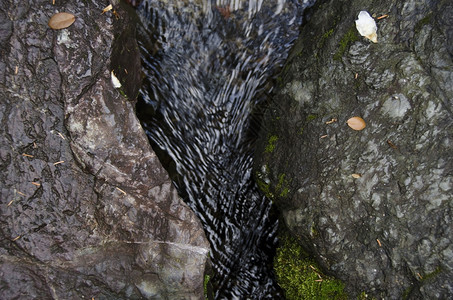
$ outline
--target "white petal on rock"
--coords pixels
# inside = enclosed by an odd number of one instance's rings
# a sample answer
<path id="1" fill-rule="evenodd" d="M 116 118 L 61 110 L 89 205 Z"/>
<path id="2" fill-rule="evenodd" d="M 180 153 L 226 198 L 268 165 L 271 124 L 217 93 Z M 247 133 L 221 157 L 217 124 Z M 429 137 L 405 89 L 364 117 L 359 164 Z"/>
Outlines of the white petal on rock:
<path id="1" fill-rule="evenodd" d="M 354 22 L 356 23 L 356 27 L 360 35 L 364 36 L 372 41 L 372 42 L 377 43 L 377 26 L 375 20 L 370 16 L 368 12 L 364 11 L 361 11 L 358 16 L 358 19 Z"/>
<path id="2" fill-rule="evenodd" d="M 111 80 L 114 87 L 115 88 L 120 88 L 122 86 L 120 82 L 116 76 L 115 75 L 112 69 L 111 74 Z"/>

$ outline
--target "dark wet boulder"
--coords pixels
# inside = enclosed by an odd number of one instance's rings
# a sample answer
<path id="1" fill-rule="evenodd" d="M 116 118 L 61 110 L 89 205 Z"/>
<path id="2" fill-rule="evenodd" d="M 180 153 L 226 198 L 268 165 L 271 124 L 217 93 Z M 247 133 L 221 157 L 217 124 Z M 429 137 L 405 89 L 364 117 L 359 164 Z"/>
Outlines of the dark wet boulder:
<path id="1" fill-rule="evenodd" d="M 279 86 L 265 114 L 255 168 L 258 182 L 267 195 L 272 198 L 281 211 L 282 218 L 292 234 L 298 237 L 300 243 L 316 257 L 326 272 L 341 278 L 353 297 L 362 293 L 381 299 L 445 299 L 453 297 L 453 88 L 453 4 L 449 1 L 319 1 L 310 11 L 299 40 L 278 82 Z M 362 9 L 368 11 L 377 21 L 377 44 L 359 35 L 355 27 L 355 20 Z M 347 125 L 347 119 L 357 116 L 364 118 L 366 128 L 357 132 Z"/>
<path id="2" fill-rule="evenodd" d="M 131 17 L 115 1 L 114 10 L 102 13 L 103 8 L 109 5 L 109 1 L 55 1 L 45 1 L 0 1 L 0 191 L 1 195 L 0 294 L 0 299 L 48 299 L 52 298 L 71 299 L 136 299 L 140 298 L 185 299 L 203 299 L 203 279 L 208 260 L 209 246 L 199 221 L 194 214 L 182 201 L 150 146 L 134 112 L 135 101 L 140 83 L 140 61 Z M 61 30 L 50 29 L 46 23 L 54 13 L 63 11 L 74 14 L 77 20 L 69 27 Z M 123 86 L 118 89 L 113 88 L 111 76 L 112 70 Z"/>

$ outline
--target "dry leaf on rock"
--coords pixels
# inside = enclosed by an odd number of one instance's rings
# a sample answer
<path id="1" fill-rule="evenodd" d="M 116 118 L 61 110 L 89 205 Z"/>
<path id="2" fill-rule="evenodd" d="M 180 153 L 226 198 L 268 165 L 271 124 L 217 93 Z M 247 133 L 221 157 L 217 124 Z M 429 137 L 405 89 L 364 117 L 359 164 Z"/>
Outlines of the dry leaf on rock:
<path id="1" fill-rule="evenodd" d="M 366 124 L 364 120 L 360 117 L 353 117 L 347 120 L 347 122 L 348 126 L 355 130 L 363 130 L 366 126 Z"/>
<path id="2" fill-rule="evenodd" d="M 103 9 L 102 14 L 113 9 L 113 7 L 111 4 L 109 5 Z"/>
<path id="3" fill-rule="evenodd" d="M 73 24 L 75 20 L 75 16 L 72 14 L 64 12 L 60 12 L 62 13 L 57 13 L 53 15 L 50 19 L 47 25 L 53 29 L 63 29 L 68 27 Z"/>

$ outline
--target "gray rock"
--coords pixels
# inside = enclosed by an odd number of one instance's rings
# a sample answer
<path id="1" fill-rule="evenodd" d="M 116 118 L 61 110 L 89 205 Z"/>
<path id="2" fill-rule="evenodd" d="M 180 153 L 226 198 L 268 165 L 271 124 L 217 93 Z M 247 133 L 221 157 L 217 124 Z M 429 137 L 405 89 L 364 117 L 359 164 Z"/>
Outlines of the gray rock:
<path id="1" fill-rule="evenodd" d="M 101 299 L 204 299 L 203 282 L 208 259 L 209 246 L 199 221 L 193 212 L 183 203 L 152 149 L 134 113 L 135 98 L 140 84 L 140 63 L 132 19 L 123 8 L 115 4 L 118 19 L 110 12 L 100 14 L 109 1 L 59 1 L 54 5 L 49 1 L 0 1 L 0 123 L 1 230 L 0 261 L 0 299 L 22 298 Z M 46 23 L 54 13 L 63 11 L 73 13 L 77 19 L 68 29 L 52 30 Z M 122 83 L 122 89 L 114 89 L 110 78 L 112 69 Z"/>
<path id="2" fill-rule="evenodd" d="M 453 185 L 453 47 L 453 4 L 449 1 L 387 1 L 377 3 L 372 1 L 321 1 L 311 11 L 309 20 L 303 27 L 301 36 L 279 81 L 280 85 L 265 116 L 255 167 L 258 183 L 279 207 L 288 228 L 319 261 L 325 270 L 346 282 L 347 289 L 354 297 L 362 292 L 378 298 L 445 299 L 453 297 L 453 233 L 452 229 Z M 374 44 L 359 35 L 353 22 L 362 9 L 377 17 L 388 14 L 377 22 L 378 43 Z M 345 122 L 354 115 L 362 117 L 367 125 L 363 131 L 353 131 Z M 360 174 L 358 179 L 351 174 Z"/>

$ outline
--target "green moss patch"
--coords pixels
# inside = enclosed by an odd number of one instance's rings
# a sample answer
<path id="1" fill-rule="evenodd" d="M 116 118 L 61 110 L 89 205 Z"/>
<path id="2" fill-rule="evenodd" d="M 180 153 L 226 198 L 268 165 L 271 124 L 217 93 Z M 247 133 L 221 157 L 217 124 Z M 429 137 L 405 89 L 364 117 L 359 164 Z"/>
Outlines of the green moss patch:
<path id="1" fill-rule="evenodd" d="M 314 114 L 309 114 L 306 119 L 308 123 L 309 122 L 310 122 L 316 119 L 317 119 L 318 116 Z"/>
<path id="2" fill-rule="evenodd" d="M 325 275 L 321 271 L 315 262 L 302 248 L 297 242 L 297 240 L 286 233 L 280 235 L 280 246 L 277 250 L 277 254 L 274 260 L 274 267 L 277 277 L 278 284 L 281 286 L 285 293 L 286 299 L 291 300 L 335 299 L 337 300 L 348 299 L 347 295 L 344 291 L 344 285 L 341 281 Z"/>
<path id="3" fill-rule="evenodd" d="M 421 19 L 416 25 L 414 29 L 414 30 L 417 34 L 423 27 L 431 22 L 432 14 L 428 14 L 428 15 Z"/>
<path id="4" fill-rule="evenodd" d="M 269 183 L 268 185 L 264 180 L 257 178 L 259 179 L 256 179 L 257 184 L 260 190 L 264 193 L 267 198 L 273 201 L 274 200 L 274 196 L 270 191 Z"/>
<path id="5" fill-rule="evenodd" d="M 276 187 L 276 193 L 279 193 L 280 198 L 281 197 L 285 197 L 288 195 L 289 191 L 289 183 L 290 183 L 285 177 L 287 176 L 284 174 L 280 174 L 278 183 Z"/>
<path id="6" fill-rule="evenodd" d="M 278 136 L 274 135 L 271 135 L 268 140 L 268 142 L 265 148 L 265 153 L 271 153 L 275 150 L 276 144 L 278 140 Z"/>
<path id="7" fill-rule="evenodd" d="M 321 50 L 322 49 L 323 49 L 328 39 L 333 35 L 334 31 L 334 27 L 332 27 L 332 28 L 325 32 L 321 37 L 318 42 L 317 48 Z M 335 24 L 334 25 L 335 27 Z"/>
<path id="8" fill-rule="evenodd" d="M 205 299 L 209 299 L 208 294 L 208 285 L 210 278 L 210 276 L 209 275 L 205 275 L 204 278 L 204 291 Z"/>
<path id="9" fill-rule="evenodd" d="M 337 52 L 334 54 L 333 59 L 339 61 L 341 60 L 345 52 L 352 43 L 360 39 L 357 33 L 357 29 L 353 25 L 343 37 L 339 43 Z"/>

